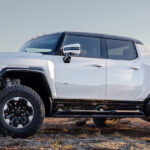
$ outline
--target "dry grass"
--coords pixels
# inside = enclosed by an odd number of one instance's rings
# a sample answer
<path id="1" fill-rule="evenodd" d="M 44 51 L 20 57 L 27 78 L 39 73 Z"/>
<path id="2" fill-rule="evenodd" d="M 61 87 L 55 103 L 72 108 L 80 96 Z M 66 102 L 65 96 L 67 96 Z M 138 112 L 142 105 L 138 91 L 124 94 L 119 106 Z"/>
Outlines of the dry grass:
<path id="1" fill-rule="evenodd" d="M 0 134 L 0 150 L 7 149 L 29 149 L 37 150 L 41 149 L 46 150 L 66 150 L 81 149 L 85 150 L 90 149 L 114 149 L 129 150 L 134 149 L 138 150 L 142 149 L 149 150 L 150 148 L 150 123 L 149 123 L 140 119 L 121 119 L 118 123 L 112 120 L 108 122 L 108 126 L 104 128 L 100 129 L 95 128 L 92 121 L 88 120 L 87 124 L 82 126 L 76 126 L 74 120 L 68 119 L 45 119 L 41 129 L 38 133 L 33 136 L 26 139 L 13 139 L 9 137 L 4 137 Z"/>
<path id="2" fill-rule="evenodd" d="M 63 144 L 59 141 L 56 141 L 54 144 L 50 145 L 51 148 L 57 150 L 61 150 L 59 149 L 64 150 L 73 150 L 74 148 L 74 146 L 70 144 L 65 145 L 61 145 Z"/>
<path id="3" fill-rule="evenodd" d="M 150 137 L 142 137 L 138 139 L 148 142 L 150 142 Z"/>
<path id="4" fill-rule="evenodd" d="M 81 134 L 77 137 L 82 138 L 87 138 L 89 136 L 86 134 Z"/>
<path id="5" fill-rule="evenodd" d="M 63 146 L 63 149 L 66 150 L 73 150 L 74 148 L 74 146 L 72 145 L 68 145 L 70 144 Z"/>

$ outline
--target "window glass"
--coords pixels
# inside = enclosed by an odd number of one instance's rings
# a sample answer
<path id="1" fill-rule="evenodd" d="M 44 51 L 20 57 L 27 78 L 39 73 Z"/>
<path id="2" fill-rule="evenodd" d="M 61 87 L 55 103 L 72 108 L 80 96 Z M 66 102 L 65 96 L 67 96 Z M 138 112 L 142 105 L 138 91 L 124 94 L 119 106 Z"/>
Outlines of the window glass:
<path id="1" fill-rule="evenodd" d="M 48 35 L 36 38 L 29 41 L 24 44 L 20 49 L 20 51 L 26 52 L 37 53 L 51 53 L 53 52 L 60 37 L 60 34 L 50 34 L 52 35 Z"/>
<path id="2" fill-rule="evenodd" d="M 65 46 L 71 44 L 80 44 L 81 46 L 81 53 L 77 56 L 84 57 L 90 57 L 99 58 L 100 56 L 100 40 L 99 38 L 89 37 L 79 36 L 67 35 L 67 36 L 64 42 L 63 46 Z"/>
<path id="3" fill-rule="evenodd" d="M 106 39 L 107 48 L 108 52 L 108 58 L 112 59 L 123 60 L 132 60 L 136 58 L 137 58 L 137 54 L 135 48 L 133 44 L 133 42 L 128 41 L 114 40 L 110 39 Z"/>

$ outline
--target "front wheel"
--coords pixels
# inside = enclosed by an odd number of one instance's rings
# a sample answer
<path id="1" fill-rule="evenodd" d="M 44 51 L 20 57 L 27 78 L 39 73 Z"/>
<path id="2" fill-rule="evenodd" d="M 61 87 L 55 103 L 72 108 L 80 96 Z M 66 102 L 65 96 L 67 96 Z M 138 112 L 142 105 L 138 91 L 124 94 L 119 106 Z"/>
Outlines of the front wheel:
<path id="1" fill-rule="evenodd" d="M 40 127 L 43 121 L 45 115 L 45 111 L 43 103 L 40 97 L 35 91 L 28 87 L 20 85 L 16 86 L 13 86 L 5 88 L 0 92 L 0 124 L 3 129 L 10 135 L 13 137 L 19 137 L 24 138 L 33 135 Z"/>

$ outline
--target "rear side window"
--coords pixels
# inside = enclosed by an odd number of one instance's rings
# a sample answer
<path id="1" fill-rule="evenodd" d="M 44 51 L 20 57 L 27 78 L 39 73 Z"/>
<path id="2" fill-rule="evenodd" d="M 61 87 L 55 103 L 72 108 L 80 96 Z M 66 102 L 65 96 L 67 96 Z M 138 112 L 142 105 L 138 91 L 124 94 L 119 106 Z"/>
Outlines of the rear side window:
<path id="1" fill-rule="evenodd" d="M 132 60 L 137 58 L 137 53 L 135 48 L 133 42 L 127 41 L 116 40 L 110 39 L 106 39 L 107 49 L 108 53 L 108 57 L 109 59 L 124 60 Z"/>
<path id="2" fill-rule="evenodd" d="M 81 54 L 80 52 L 79 57 L 89 57 L 96 58 L 100 58 L 100 40 L 99 38 L 91 37 L 81 36 L 67 35 L 67 36 L 64 42 L 63 46 L 65 46 L 71 44 L 75 44 L 79 43 L 81 46 Z"/>

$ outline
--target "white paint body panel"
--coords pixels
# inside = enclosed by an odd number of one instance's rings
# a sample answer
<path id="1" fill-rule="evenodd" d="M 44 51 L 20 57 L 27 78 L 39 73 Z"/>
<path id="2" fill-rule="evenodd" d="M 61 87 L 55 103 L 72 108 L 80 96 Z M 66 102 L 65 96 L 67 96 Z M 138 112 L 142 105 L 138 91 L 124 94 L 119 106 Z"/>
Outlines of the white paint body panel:
<path id="1" fill-rule="evenodd" d="M 140 98 L 140 93 L 142 92 L 143 88 L 144 75 L 144 71 L 141 64 L 139 60 L 137 59 L 138 60 L 131 61 L 113 60 L 107 60 L 107 88 L 106 99 L 113 100 L 139 100 Z M 131 68 L 137 68 L 140 70 L 134 70 Z"/>
<path id="2" fill-rule="evenodd" d="M 45 71 L 43 72 L 45 75 L 48 83 L 49 83 L 51 90 L 52 96 L 53 98 L 57 98 L 55 84 L 54 67 L 54 56 L 50 55 L 43 55 L 39 53 L 22 53 L 24 52 L 8 53 L 10 52 L 6 53 L 0 52 L 0 70 L 4 69 L 5 68 L 23 68 L 36 67 L 40 67 Z"/>
<path id="3" fill-rule="evenodd" d="M 103 99 L 105 98 L 106 80 L 106 60 L 104 59 L 89 58 L 77 57 L 72 57 L 71 62 L 69 63 L 65 63 L 63 62 L 63 58 L 62 56 L 58 56 L 56 57 L 55 58 L 55 67 L 56 85 L 57 97 L 59 98 L 72 99 Z M 101 67 L 96 67 L 96 65 L 103 66 Z"/>
<path id="4" fill-rule="evenodd" d="M 107 60 L 107 84 L 106 95 L 106 99 L 110 100 L 129 101 L 143 101 L 147 97 L 150 92 L 150 78 L 149 80 L 150 74 L 150 51 L 145 48 L 144 45 L 136 44 L 137 54 L 138 52 L 138 58 L 134 60 L 129 61 L 123 60 Z M 133 68 L 137 68 L 137 70 L 131 69 Z"/>
<path id="5" fill-rule="evenodd" d="M 138 51 L 138 58 L 134 60 L 130 61 L 101 59 L 95 58 L 72 57 L 71 62 L 69 63 L 63 63 L 63 56 L 59 56 L 45 55 L 34 53 L 0 53 L 0 70 L 7 67 L 27 68 L 32 67 L 40 67 L 43 69 L 49 85 L 51 89 L 52 98 L 57 99 L 57 98 L 64 99 L 87 99 L 96 100 L 100 99 L 107 100 L 130 101 L 142 101 L 149 95 L 150 91 L 150 51 L 143 46 L 145 45 L 135 44 Z M 129 68 L 134 67 L 140 68 L 137 70 L 133 70 Z M 99 66 L 101 65 L 103 67 L 96 67 L 96 65 Z"/>

